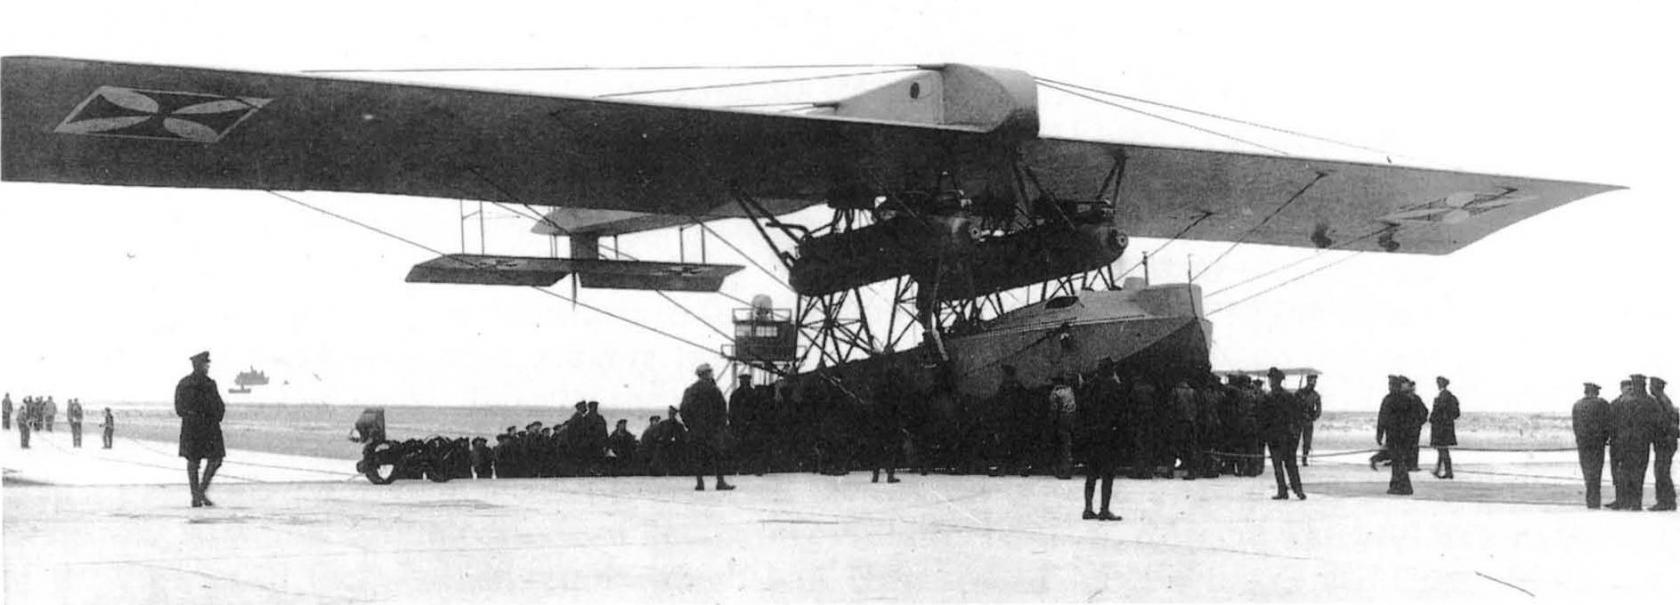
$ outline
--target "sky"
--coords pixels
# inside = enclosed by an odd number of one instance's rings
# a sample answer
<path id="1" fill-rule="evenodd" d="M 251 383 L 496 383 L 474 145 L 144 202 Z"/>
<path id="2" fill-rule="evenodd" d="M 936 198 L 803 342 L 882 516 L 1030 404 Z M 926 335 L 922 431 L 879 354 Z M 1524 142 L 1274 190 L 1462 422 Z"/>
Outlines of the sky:
<path id="1" fill-rule="evenodd" d="M 1614 184 L 1629 187 L 1544 213 L 1446 257 L 1365 254 L 1214 314 L 1215 367 L 1314 366 L 1330 410 L 1375 410 L 1386 374 L 1449 375 L 1466 410 L 1561 412 L 1577 397 L 1584 379 L 1612 386 L 1629 372 L 1680 376 L 1680 319 L 1675 312 L 1675 255 L 1665 237 L 1680 218 L 1672 172 L 1680 97 L 1672 83 L 1672 19 L 1635 3 L 1552 7 L 1521 3 L 1366 5 L 1343 3 L 851 2 L 809 7 L 777 2 L 615 3 L 362 3 L 301 1 L 276 4 L 82 2 L 73 13 L 45 2 L 9 5 L 0 26 L 0 52 L 289 72 L 313 69 L 709 64 L 716 65 L 963 62 L 999 66 L 1383 149 L 1398 163 Z M 213 377 L 228 385 L 237 371 L 255 365 L 275 379 L 252 400 L 356 404 L 559 405 L 585 398 L 636 408 L 675 404 L 695 365 L 718 357 L 525 289 L 405 284 L 402 276 L 432 255 L 257 191 L 184 190 L 0 183 L 0 391 L 99 401 L 166 401 L 194 351 L 213 351 Z M 1250 151 L 1238 144 L 1040 89 L 1044 135 Z M 464 246 L 455 201 L 305 191 L 295 197 L 448 252 Z M 569 72 L 381 77 L 550 93 L 589 94 L 719 79 L 755 79 L 758 74 L 620 75 Z M 582 300 L 715 348 L 723 339 L 654 294 L 584 290 Z M 1208 293 L 1314 253 L 1310 250 L 1244 245 L 1199 280 Z M 488 252 L 542 254 L 549 243 L 494 209 L 482 245 Z M 1176 242 L 1151 262 L 1157 282 L 1223 252 L 1225 244 Z M 1336 253 L 1206 300 L 1214 310 L 1343 255 Z M 1381 162 L 1370 152 L 1277 137 L 1265 139 L 1301 155 Z M 730 279 L 724 290 L 743 298 L 765 291 L 786 305 L 793 296 L 750 268 Z M 675 232 L 626 237 L 626 250 L 643 258 L 674 258 Z M 674 294 L 720 327 L 736 303 L 716 295 Z M 716 229 L 767 264 L 774 260 L 744 222 L 721 222 Z M 1136 238 L 1120 269 L 1160 242 Z M 762 93 L 808 98 L 833 92 L 820 88 Z M 716 103 L 717 99 L 665 96 L 649 100 Z M 1265 133 L 1199 121 L 1257 139 Z M 714 243 L 712 262 L 735 262 Z"/>

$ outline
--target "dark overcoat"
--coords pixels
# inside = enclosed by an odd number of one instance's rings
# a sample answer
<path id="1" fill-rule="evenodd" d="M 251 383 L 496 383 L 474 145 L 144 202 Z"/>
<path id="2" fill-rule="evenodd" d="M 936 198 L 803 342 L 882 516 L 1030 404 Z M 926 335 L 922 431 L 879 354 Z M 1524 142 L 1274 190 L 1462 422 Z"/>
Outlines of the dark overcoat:
<path id="1" fill-rule="evenodd" d="M 721 392 L 712 380 L 700 379 L 685 389 L 679 409 L 683 424 L 686 428 L 689 437 L 697 442 L 721 449 L 727 420 L 727 405 Z"/>
<path id="2" fill-rule="evenodd" d="M 1456 436 L 1456 420 L 1460 417 L 1459 403 L 1455 395 L 1446 390 L 1442 390 L 1436 397 L 1429 418 L 1431 433 L 1430 447 L 1448 447 L 1457 445 Z"/>
<path id="3" fill-rule="evenodd" d="M 225 457 L 225 448 L 220 423 L 225 413 L 225 406 L 215 381 L 206 375 L 195 373 L 185 377 L 178 382 L 174 402 L 176 414 L 181 418 L 181 428 L 179 442 L 179 456 L 190 459 L 219 459 Z"/>

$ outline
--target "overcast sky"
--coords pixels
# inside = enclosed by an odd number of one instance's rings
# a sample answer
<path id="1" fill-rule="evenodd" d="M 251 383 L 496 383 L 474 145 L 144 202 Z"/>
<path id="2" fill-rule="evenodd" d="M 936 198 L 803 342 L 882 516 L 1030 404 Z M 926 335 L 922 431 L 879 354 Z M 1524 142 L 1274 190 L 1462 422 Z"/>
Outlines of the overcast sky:
<path id="1" fill-rule="evenodd" d="M 1405 3 L 1356 8 L 1340 3 L 1139 4 L 846 2 L 799 9 L 784 3 L 600 3 L 562 8 L 481 3 L 288 2 L 275 4 L 86 2 L 10 4 L 0 25 L 0 52 L 278 71 L 388 67 L 961 62 L 995 65 L 1322 135 L 1389 151 L 1397 162 L 1628 186 L 1533 218 L 1445 258 L 1367 254 L 1215 315 L 1215 366 L 1312 365 L 1321 369 L 1329 409 L 1375 409 L 1387 373 L 1452 376 L 1465 410 L 1563 411 L 1588 379 L 1611 386 L 1626 373 L 1680 374 L 1675 252 L 1666 237 L 1680 218 L 1675 202 L 1674 45 L 1667 15 L 1612 8 Z M 253 363 L 276 379 L 252 399 L 342 403 L 555 404 L 593 397 L 612 407 L 674 405 L 695 364 L 717 358 L 528 290 L 405 284 L 402 276 L 429 254 L 254 191 L 179 190 L 2 183 L 0 207 L 0 391 L 99 401 L 167 400 L 191 353 L 210 348 L 218 381 Z M 1241 149 L 1233 143 L 1041 90 L 1045 135 Z M 447 251 L 461 247 L 456 201 L 302 192 L 300 198 Z M 672 81 L 568 73 L 428 77 L 427 81 L 585 95 Z M 653 294 L 584 291 L 584 299 L 715 348 L 722 339 Z M 1209 292 L 1314 253 L 1310 250 L 1245 246 L 1200 279 Z M 489 220 L 491 252 L 547 252 L 524 220 Z M 1225 245 L 1174 243 L 1153 264 L 1156 279 L 1183 275 L 1185 258 L 1212 259 Z M 1206 301 L 1212 310 L 1344 254 L 1335 253 Z M 785 305 L 793 297 L 749 268 L 724 287 L 741 298 L 768 291 Z M 670 257 L 676 236 L 668 232 L 626 240 L 627 250 L 643 257 Z M 715 295 L 675 295 L 722 327 L 735 303 Z M 1302 154 L 1377 161 L 1370 152 L 1270 139 Z M 744 223 L 718 227 L 766 263 L 774 261 Z M 1121 268 L 1160 242 L 1136 239 Z M 709 73 L 710 80 L 759 77 Z M 729 260 L 714 244 L 712 261 Z"/>

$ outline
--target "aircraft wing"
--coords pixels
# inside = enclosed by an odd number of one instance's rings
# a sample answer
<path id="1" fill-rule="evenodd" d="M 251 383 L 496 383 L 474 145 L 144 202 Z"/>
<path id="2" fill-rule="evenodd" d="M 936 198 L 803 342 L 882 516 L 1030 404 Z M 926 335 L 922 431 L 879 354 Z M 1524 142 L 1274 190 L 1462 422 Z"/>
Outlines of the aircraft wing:
<path id="1" fill-rule="evenodd" d="M 965 154 L 995 152 L 995 141 L 982 126 L 954 124 L 904 124 L 842 116 L 798 116 L 303 76 L 42 57 L 5 57 L 0 65 L 4 180 L 115 185 L 364 192 L 693 216 L 730 204 L 736 186 L 783 212 L 822 201 L 839 191 L 876 190 L 876 184 L 906 182 L 905 175 L 932 173 L 932 167 L 966 163 Z"/>
<path id="2" fill-rule="evenodd" d="M 1254 243 L 1285 246 L 1446 255 L 1508 225 L 1570 202 L 1621 187 L 1598 184 L 1338 161 L 1065 139 L 1045 138 L 1027 143 L 1024 156 L 1046 188 L 1065 198 L 1093 198 L 1100 183 L 1092 174 L 1104 174 L 1119 154 L 1126 157 L 1124 177 L 1116 201 L 1117 223 L 1131 236 Z"/>

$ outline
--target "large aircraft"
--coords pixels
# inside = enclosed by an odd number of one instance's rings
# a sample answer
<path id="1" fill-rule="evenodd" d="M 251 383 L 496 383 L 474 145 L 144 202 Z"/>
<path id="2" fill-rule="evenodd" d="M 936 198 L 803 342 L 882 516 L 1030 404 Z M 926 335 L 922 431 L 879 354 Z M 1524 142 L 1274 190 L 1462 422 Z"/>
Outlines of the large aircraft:
<path id="1" fill-rule="evenodd" d="M 1117 278 L 1111 268 L 1133 237 L 1219 241 L 1338 250 L 1440 255 L 1450 253 L 1518 221 L 1616 186 L 1376 164 L 1039 136 L 1038 78 L 1017 70 L 957 64 L 926 65 L 886 84 L 798 113 L 667 105 L 616 99 L 539 95 L 325 77 L 14 55 L 1 63 L 3 179 L 13 181 L 133 186 L 357 192 L 498 203 L 530 210 L 534 233 L 568 240 L 568 257 L 443 254 L 413 267 L 409 282 L 548 287 L 571 275 L 573 287 L 715 292 L 739 266 L 630 259 L 604 244 L 619 235 L 734 219 L 749 219 L 776 253 L 798 302 L 790 312 L 759 304 L 738 314 L 734 360 L 789 379 L 794 391 L 832 387 L 862 398 L 888 379 L 925 391 L 980 398 L 994 391 L 1007 365 L 1032 385 L 1109 360 L 1164 380 L 1207 376 L 1211 336 L 1198 286 Z M 826 205 L 830 220 L 805 225 L 788 222 L 790 213 Z M 870 288 L 890 288 L 884 311 L 865 300 Z"/>

